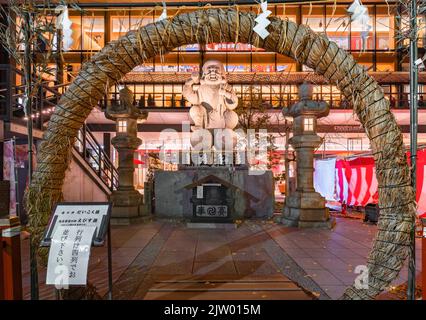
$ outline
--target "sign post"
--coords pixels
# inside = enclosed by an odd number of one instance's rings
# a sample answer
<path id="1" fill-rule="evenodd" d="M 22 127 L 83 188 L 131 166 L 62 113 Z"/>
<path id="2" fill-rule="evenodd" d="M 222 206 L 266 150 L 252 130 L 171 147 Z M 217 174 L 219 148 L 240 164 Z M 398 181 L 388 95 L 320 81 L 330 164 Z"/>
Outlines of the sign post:
<path id="1" fill-rule="evenodd" d="M 417 26 L 418 4 L 417 0 L 410 2 L 410 27 L 411 31 L 410 36 L 410 45 L 409 49 L 410 61 L 410 149 L 411 171 L 411 183 L 415 196 L 416 192 L 417 157 L 418 109 L 418 67 L 416 63 L 418 51 L 417 43 L 418 31 Z M 414 220 L 410 234 L 411 238 L 410 252 L 408 268 L 407 295 L 407 300 L 415 300 L 416 281 L 415 232 L 415 222 Z"/>
<path id="2" fill-rule="evenodd" d="M 67 289 L 73 285 L 82 286 L 87 284 L 87 274 L 90 255 L 90 248 L 93 246 L 103 246 L 105 242 L 105 238 L 108 234 L 108 281 L 109 287 L 108 298 L 112 300 L 112 273 L 110 227 L 111 204 L 106 202 L 94 203 L 59 203 L 55 206 L 54 211 L 41 243 L 41 246 L 50 247 L 46 280 L 46 284 L 51 285 L 55 285 L 56 289 Z"/>
<path id="3" fill-rule="evenodd" d="M 112 292 L 113 283 L 112 274 L 112 253 L 111 232 L 110 223 L 108 223 L 108 242 L 107 246 L 108 254 L 108 281 L 109 285 L 108 300 L 112 300 L 113 299 Z"/>

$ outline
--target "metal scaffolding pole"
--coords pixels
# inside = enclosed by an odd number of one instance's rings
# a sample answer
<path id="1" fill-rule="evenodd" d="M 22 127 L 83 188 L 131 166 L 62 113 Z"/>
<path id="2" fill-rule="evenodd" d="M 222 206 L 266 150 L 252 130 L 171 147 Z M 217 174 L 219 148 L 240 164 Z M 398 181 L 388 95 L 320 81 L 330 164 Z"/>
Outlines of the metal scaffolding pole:
<path id="1" fill-rule="evenodd" d="M 24 19 L 25 40 L 24 57 L 25 79 L 25 112 L 28 119 L 27 124 L 28 152 L 28 181 L 31 185 L 33 169 L 33 130 L 32 107 L 32 61 L 31 57 L 32 53 L 31 44 L 31 30 L 32 26 L 30 16 L 30 12 L 25 12 Z M 31 300 L 39 300 L 38 274 L 37 265 L 36 249 L 31 236 L 30 237 L 30 272 Z"/>
<path id="2" fill-rule="evenodd" d="M 410 17 L 410 27 L 411 31 L 410 42 L 410 149 L 411 171 L 411 182 L 415 195 L 416 193 L 416 171 L 417 149 L 417 135 L 418 117 L 417 113 L 418 105 L 418 68 L 416 64 L 417 58 L 417 0 L 411 0 Z M 407 300 L 415 300 L 416 276 L 415 240 L 415 220 L 410 233 L 411 240 L 408 273 L 408 279 Z"/>

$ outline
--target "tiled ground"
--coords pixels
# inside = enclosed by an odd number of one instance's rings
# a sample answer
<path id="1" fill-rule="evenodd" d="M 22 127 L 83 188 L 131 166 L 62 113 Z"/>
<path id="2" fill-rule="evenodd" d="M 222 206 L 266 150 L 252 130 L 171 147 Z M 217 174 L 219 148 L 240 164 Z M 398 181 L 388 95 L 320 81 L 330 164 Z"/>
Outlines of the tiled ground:
<path id="1" fill-rule="evenodd" d="M 167 221 L 156 221 L 143 225 L 124 227 L 116 227 L 112 228 L 114 299 L 142 299 L 158 279 L 169 281 L 179 279 L 227 278 L 240 280 L 256 277 L 263 279 L 274 279 L 278 276 L 285 277 L 314 292 L 322 299 L 336 299 L 342 294 L 346 286 L 352 283 L 356 276 L 354 268 L 365 263 L 377 227 L 363 223 L 359 220 L 337 218 L 337 227 L 333 230 L 302 230 L 294 228 L 287 228 L 270 222 L 250 221 L 243 223 L 239 228 L 205 229 L 188 228 L 186 224 Z M 94 248 L 89 267 L 89 280 L 95 285 L 103 297 L 107 291 L 107 269 L 106 248 Z M 29 270 L 27 241 L 23 241 L 23 272 L 25 297 L 29 297 Z M 41 298 L 48 299 L 54 298 L 53 288 L 41 285 Z M 405 281 L 407 277 L 406 267 L 395 282 L 395 285 Z M 417 246 L 418 267 L 420 265 L 420 242 Z M 40 283 L 44 282 L 45 272 L 40 270 Z"/>
<path id="2" fill-rule="evenodd" d="M 376 225 L 364 224 L 361 220 L 338 218 L 336 227 L 333 231 L 323 230 L 315 230 L 309 229 L 303 230 L 288 228 L 283 228 L 277 225 L 268 230 L 269 233 L 280 246 L 284 250 L 292 257 L 295 261 L 332 299 L 336 299 L 340 297 L 347 285 L 352 284 L 357 275 L 354 271 L 356 266 L 365 264 L 371 247 L 372 241 L 376 231 Z M 405 266 L 399 276 L 393 283 L 395 285 L 400 284 L 406 281 L 408 272 Z M 420 272 L 421 262 L 421 242 L 418 240 L 416 250 L 417 264 L 418 272 Z"/>

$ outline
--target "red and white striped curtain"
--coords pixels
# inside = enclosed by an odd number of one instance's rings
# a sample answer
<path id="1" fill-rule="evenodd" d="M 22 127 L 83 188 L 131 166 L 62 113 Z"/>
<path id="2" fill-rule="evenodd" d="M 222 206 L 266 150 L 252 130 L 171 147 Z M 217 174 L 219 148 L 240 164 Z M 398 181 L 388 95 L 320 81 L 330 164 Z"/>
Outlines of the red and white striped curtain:
<path id="1" fill-rule="evenodd" d="M 347 205 L 360 206 L 364 206 L 369 203 L 377 203 L 378 197 L 378 187 L 374 164 L 374 159 L 370 157 L 362 157 L 350 161 L 344 160 L 340 160 L 336 161 L 336 189 L 337 199 L 341 202 L 345 201 Z"/>
<path id="2" fill-rule="evenodd" d="M 420 215 L 426 212 L 426 179 L 425 175 L 426 157 L 426 149 L 421 149 L 423 150 L 418 150 L 417 157 L 417 174 L 416 187 L 417 213 Z M 409 154 L 406 155 L 409 157 Z"/>
<path id="3" fill-rule="evenodd" d="M 336 160 L 334 180 L 335 178 L 335 200 L 348 205 L 357 206 L 364 206 L 370 203 L 377 203 L 378 199 L 378 185 L 375 172 L 374 161 L 373 157 L 362 157 L 352 160 Z M 416 196 L 418 207 L 417 214 L 422 214 L 426 212 L 426 180 L 425 176 L 426 158 L 426 150 L 418 150 L 417 171 L 417 192 Z M 323 189 L 319 191 L 321 184 L 314 184 L 317 192 L 324 193 Z M 409 160 L 409 154 L 407 156 Z"/>

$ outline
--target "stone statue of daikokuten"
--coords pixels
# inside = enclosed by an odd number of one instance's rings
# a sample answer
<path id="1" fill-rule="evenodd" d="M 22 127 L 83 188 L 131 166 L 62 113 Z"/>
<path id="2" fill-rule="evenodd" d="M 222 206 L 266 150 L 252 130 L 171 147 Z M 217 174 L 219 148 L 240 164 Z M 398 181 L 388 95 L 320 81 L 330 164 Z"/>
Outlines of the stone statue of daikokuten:
<path id="1" fill-rule="evenodd" d="M 193 73 L 191 77 L 185 84 L 183 88 L 183 95 L 192 105 L 190 112 L 190 116 L 194 123 L 192 130 L 203 129 L 234 129 L 238 123 L 238 116 L 233 110 L 238 106 L 238 98 L 231 85 L 227 83 L 224 66 L 221 62 L 214 60 L 209 60 L 203 65 L 201 79 L 198 73 Z"/>

